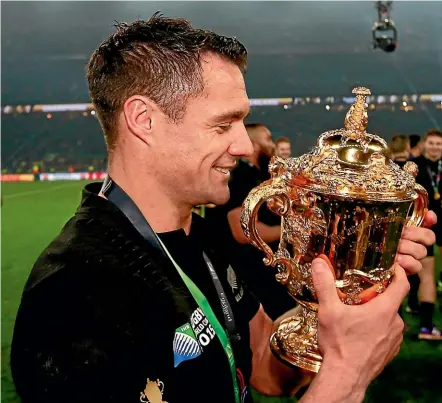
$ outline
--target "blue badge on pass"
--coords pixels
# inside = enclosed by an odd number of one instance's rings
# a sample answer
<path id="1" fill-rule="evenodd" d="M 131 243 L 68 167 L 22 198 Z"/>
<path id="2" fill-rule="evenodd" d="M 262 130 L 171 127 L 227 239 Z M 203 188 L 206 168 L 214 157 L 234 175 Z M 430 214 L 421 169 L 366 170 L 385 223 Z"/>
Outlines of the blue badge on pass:
<path id="1" fill-rule="evenodd" d="M 188 360 L 193 359 L 201 355 L 202 350 L 199 344 L 196 339 L 195 335 L 191 326 L 188 322 L 182 326 L 176 329 L 176 330 L 173 342 L 174 360 L 174 365 L 175 369 L 181 362 Z"/>

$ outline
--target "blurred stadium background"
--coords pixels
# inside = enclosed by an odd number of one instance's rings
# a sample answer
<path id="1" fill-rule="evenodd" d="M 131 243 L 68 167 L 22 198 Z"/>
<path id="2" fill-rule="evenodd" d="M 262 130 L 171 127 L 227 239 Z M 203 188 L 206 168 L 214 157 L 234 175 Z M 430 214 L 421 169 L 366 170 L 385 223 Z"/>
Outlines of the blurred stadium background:
<path id="1" fill-rule="evenodd" d="M 250 98 L 254 99 L 250 120 L 263 122 L 271 128 L 275 138 L 285 136 L 291 138 L 294 156 L 311 149 L 321 131 L 342 127 L 345 113 L 351 100 L 351 89 L 360 84 L 371 88 L 369 131 L 388 139 L 396 133 L 423 134 L 430 127 L 442 128 L 442 2 L 395 2 L 392 15 L 399 32 L 399 47 L 396 52 L 389 54 L 371 48 L 371 28 L 376 18 L 373 2 L 140 2 L 61 2 L 1 2 L 2 86 L 1 148 L 2 192 L 2 402 L 17 402 L 8 368 L 10 342 L 15 315 L 24 283 L 35 259 L 76 208 L 84 181 L 45 181 L 49 179 L 99 179 L 106 166 L 105 148 L 99 125 L 89 102 L 84 70 L 89 55 L 112 30 L 113 20 L 126 21 L 148 17 L 158 10 L 169 16 L 187 17 L 196 25 L 239 38 L 249 49 L 249 69 L 246 79 Z M 417 324 L 416 318 L 405 316 L 410 328 L 400 355 L 370 388 L 366 402 L 428 403 L 442 402 L 442 345 L 416 341 Z M 40 177 L 32 175 L 37 166 L 40 173 L 51 173 L 40 178 L 46 180 L 24 183 L 5 183 L 7 175 L 24 174 L 29 176 L 8 178 L 30 180 Z M 258 397 L 257 401 L 282 403 L 289 400 Z M 442 327 L 442 318 L 439 313 L 435 321 Z M 69 171 L 76 173 L 78 177 L 66 175 Z"/>

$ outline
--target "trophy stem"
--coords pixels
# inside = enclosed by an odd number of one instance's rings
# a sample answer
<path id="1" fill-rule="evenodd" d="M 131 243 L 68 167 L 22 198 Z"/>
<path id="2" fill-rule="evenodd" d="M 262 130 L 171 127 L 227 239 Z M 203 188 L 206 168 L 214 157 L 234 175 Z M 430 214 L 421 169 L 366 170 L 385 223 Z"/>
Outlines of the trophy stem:
<path id="1" fill-rule="evenodd" d="M 322 362 L 322 357 L 319 350 L 317 339 L 317 328 L 318 324 L 317 313 L 302 306 L 302 310 L 296 315 L 283 320 L 280 324 L 277 330 L 272 336 L 270 340 L 271 349 L 277 358 L 286 364 L 302 368 L 309 371 L 318 372 Z"/>

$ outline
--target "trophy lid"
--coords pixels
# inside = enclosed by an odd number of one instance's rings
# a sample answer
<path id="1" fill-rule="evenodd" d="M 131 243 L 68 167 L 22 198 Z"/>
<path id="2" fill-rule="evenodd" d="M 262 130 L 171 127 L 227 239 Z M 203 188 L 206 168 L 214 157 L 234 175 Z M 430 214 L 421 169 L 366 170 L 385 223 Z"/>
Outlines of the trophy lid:
<path id="1" fill-rule="evenodd" d="M 415 177 L 417 173 L 417 165 L 409 161 L 402 169 L 389 158 L 387 143 L 381 137 L 366 132 L 368 120 L 366 96 L 372 94 L 368 88 L 358 87 L 353 90 L 356 98 L 346 115 L 343 129 L 328 131 L 321 135 L 313 151 L 298 158 L 293 158 L 283 162 L 278 159 L 269 167 L 273 177 L 282 172 L 284 180 L 293 185 L 300 186 L 322 193 L 365 200 L 409 200 L 415 197 Z"/>

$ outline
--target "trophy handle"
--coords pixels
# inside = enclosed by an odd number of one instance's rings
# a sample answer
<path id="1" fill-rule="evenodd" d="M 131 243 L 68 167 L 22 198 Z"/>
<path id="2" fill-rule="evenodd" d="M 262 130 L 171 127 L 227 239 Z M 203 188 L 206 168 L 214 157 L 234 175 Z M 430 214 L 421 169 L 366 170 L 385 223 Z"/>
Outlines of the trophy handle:
<path id="1" fill-rule="evenodd" d="M 414 206 L 412 215 L 407 222 L 405 226 L 419 226 L 421 225 L 426 214 L 428 210 L 428 193 L 421 185 L 417 184 L 415 186 L 415 190 L 417 193 L 417 197 L 414 202 Z"/>
<path id="2" fill-rule="evenodd" d="M 281 178 L 277 177 L 265 182 L 253 189 L 244 201 L 241 216 L 241 224 L 244 234 L 249 240 L 251 244 L 265 253 L 264 264 L 274 266 L 279 263 L 287 263 L 286 259 L 275 256 L 272 250 L 260 236 L 256 228 L 257 216 L 260 206 L 267 201 L 271 201 L 273 211 L 281 216 L 285 216 L 290 210 L 291 204 L 289 188 Z"/>

